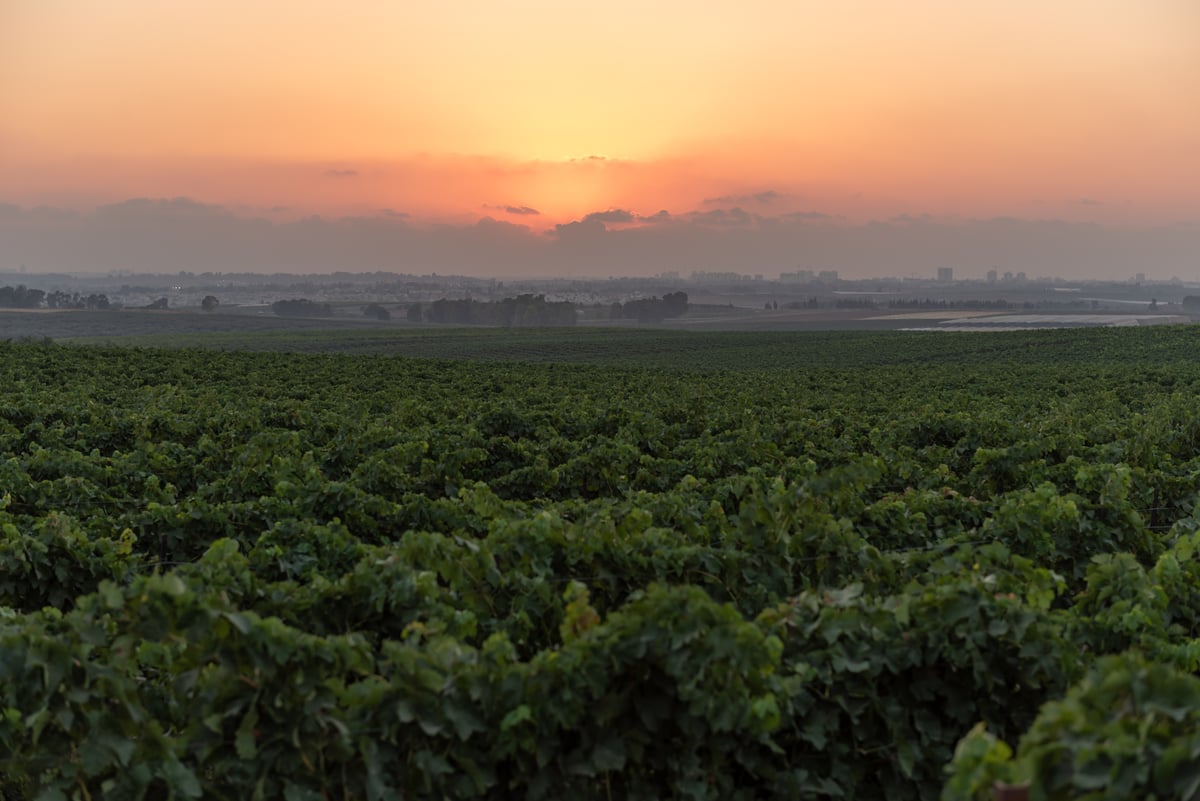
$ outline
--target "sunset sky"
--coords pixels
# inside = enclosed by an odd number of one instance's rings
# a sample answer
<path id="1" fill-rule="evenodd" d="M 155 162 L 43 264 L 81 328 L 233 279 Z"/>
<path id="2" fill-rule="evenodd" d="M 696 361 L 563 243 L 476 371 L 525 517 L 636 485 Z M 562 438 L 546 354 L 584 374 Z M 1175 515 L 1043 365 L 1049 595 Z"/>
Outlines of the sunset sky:
<path id="1" fill-rule="evenodd" d="M 897 0 L 690 2 L 524 0 L 432 3 L 407 0 L 0 0 L 0 202 L 22 259 L 40 262 L 36 237 L 53 235 L 45 206 L 92 230 L 104 208 L 129 210 L 128 199 L 150 199 L 159 213 L 188 206 L 286 228 L 313 216 L 381 220 L 409 229 L 474 232 L 483 223 L 511 223 L 508 238 L 562 239 L 571 225 L 650 238 L 649 229 L 672 226 L 711 236 L 711 228 L 830 225 L 855 228 L 919 217 L 952 228 L 1001 218 L 1104 232 L 1190 229 L 1200 221 L 1200 3 L 1195 0 Z"/>

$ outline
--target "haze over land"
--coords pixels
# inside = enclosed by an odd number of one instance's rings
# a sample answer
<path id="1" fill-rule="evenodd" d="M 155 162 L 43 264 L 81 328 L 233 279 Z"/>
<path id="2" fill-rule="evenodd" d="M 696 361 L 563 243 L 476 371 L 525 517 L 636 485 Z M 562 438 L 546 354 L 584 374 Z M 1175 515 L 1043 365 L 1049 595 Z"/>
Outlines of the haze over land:
<path id="1" fill-rule="evenodd" d="M 928 274 L 939 265 L 973 278 L 992 268 L 1077 278 L 1200 277 L 1200 6 L 1192 0 L 1079 0 L 821 4 L 764 0 L 736 5 L 612 2 L 599 6 L 542 2 L 429 4 L 91 0 L 69 4 L 15 0 L 0 9 L 0 240 L 0 269 L 107 271 L 386 270 L 492 275 L 596 276 L 721 269 L 769 275 L 800 268 L 835 269 L 845 276 Z"/>

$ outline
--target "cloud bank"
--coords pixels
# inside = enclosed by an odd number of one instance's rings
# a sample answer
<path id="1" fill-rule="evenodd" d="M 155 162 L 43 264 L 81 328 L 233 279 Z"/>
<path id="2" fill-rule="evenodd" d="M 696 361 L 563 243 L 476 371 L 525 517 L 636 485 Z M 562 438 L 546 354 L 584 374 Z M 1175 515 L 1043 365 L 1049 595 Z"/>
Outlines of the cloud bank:
<path id="1" fill-rule="evenodd" d="M 399 211 L 333 218 L 313 216 L 287 222 L 243 216 L 226 207 L 185 199 L 139 199 L 100 206 L 88 212 L 0 203 L 0 270 L 56 271 L 211 272 L 269 272 L 392 271 L 408 273 L 452 273 L 483 276 L 584 276 L 649 275 L 667 271 L 713 270 L 763 274 L 769 277 L 798 267 L 839 270 L 847 278 L 907 275 L 931 276 L 937 267 L 950 266 L 961 277 L 982 277 L 989 268 L 1073 278 L 1125 279 L 1140 271 L 1152 278 L 1200 279 L 1200 223 L 1135 227 L 1018 218 L 948 219 L 926 216 L 901 216 L 858 224 L 817 211 L 766 215 L 735 206 L 642 215 L 630 209 L 600 209 L 570 223 L 544 228 L 486 217 L 470 223 L 423 225 Z M 531 209 L 516 213 L 521 220 L 536 219 Z"/>

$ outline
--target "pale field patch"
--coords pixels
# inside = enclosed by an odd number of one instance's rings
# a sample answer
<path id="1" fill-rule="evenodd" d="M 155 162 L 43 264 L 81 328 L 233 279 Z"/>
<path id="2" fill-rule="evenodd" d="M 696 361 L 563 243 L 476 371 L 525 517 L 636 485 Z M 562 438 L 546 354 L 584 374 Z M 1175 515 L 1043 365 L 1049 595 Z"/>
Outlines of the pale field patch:
<path id="1" fill-rule="evenodd" d="M 871 320 L 898 320 L 902 319 L 919 320 L 952 320 L 976 317 L 986 317 L 995 315 L 995 311 L 950 310 L 948 311 L 929 311 L 889 314 L 864 318 Z"/>

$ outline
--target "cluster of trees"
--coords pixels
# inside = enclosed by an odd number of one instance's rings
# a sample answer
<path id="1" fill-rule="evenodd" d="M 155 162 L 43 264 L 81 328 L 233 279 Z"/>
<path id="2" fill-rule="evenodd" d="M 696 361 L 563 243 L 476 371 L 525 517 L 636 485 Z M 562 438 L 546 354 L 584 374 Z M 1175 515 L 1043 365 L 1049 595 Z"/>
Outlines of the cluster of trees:
<path id="1" fill-rule="evenodd" d="M 16 287 L 7 286 L 0 288 L 0 307 L 9 308 L 37 308 L 41 307 L 46 294 L 43 290 L 26 288 L 23 284 Z"/>
<path id="2" fill-rule="evenodd" d="M 92 294 L 84 295 L 59 291 L 46 292 L 39 289 L 28 288 L 23 285 L 0 287 L 0 308 L 13 308 L 34 309 L 44 307 L 58 309 L 108 309 L 110 304 L 108 297 L 103 294 Z"/>
<path id="3" fill-rule="evenodd" d="M 610 308 L 610 318 L 615 319 L 633 319 L 645 323 L 656 323 L 665 319 L 678 317 L 686 313 L 688 306 L 688 296 L 686 292 L 680 291 L 666 294 L 661 298 L 652 298 L 635 300 L 624 303 L 614 302 Z"/>
<path id="4" fill-rule="evenodd" d="M 332 317 L 334 313 L 331 305 L 327 303 L 321 303 L 307 299 L 288 299 L 274 302 L 271 306 L 272 312 L 278 316 L 295 317 Z"/>
<path id="5" fill-rule="evenodd" d="M 455 300 L 441 299 L 427 305 L 413 304 L 408 308 L 407 319 L 414 322 L 424 322 L 512 327 L 574 326 L 577 321 L 576 307 L 573 303 L 547 301 L 543 295 L 524 294 L 495 302 L 487 302 L 468 299 Z"/>
<path id="6" fill-rule="evenodd" d="M 378 304 L 370 304 L 363 307 L 362 311 L 365 317 L 367 317 L 382 321 L 390 320 L 391 314 L 386 308 Z"/>
<path id="7" fill-rule="evenodd" d="M 46 294 L 46 304 L 47 308 L 70 309 L 107 309 L 111 306 L 107 295 L 100 293 L 92 293 L 85 295 L 78 293 L 69 293 L 61 291 L 53 291 Z"/>

